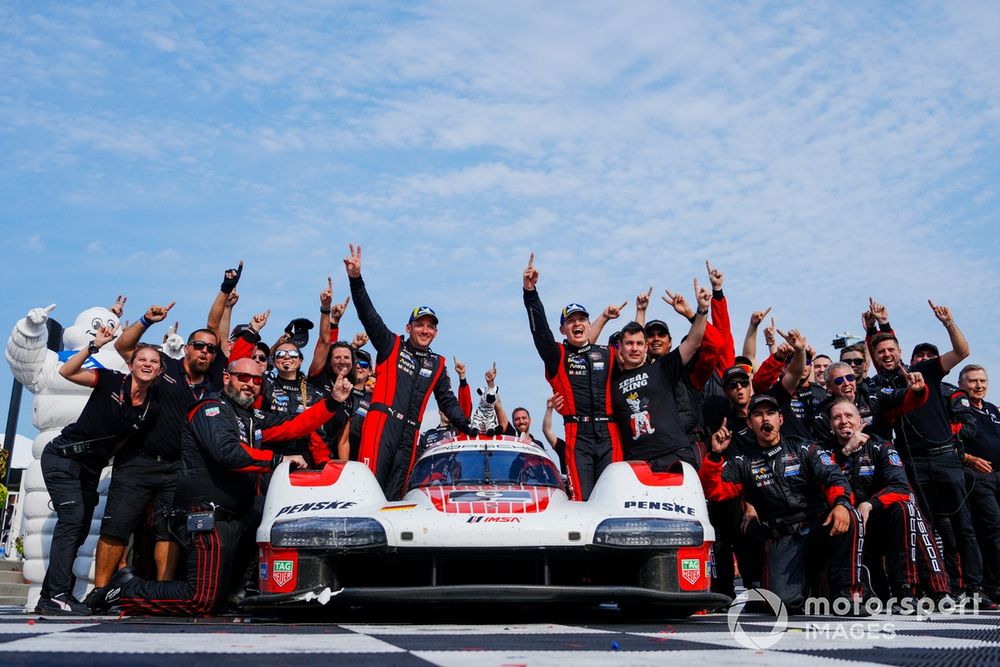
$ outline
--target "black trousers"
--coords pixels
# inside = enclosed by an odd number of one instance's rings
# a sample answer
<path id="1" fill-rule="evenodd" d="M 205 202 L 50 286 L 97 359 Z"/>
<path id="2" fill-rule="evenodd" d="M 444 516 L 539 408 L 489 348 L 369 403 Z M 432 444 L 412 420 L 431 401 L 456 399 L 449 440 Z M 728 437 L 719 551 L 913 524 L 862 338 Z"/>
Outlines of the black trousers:
<path id="1" fill-rule="evenodd" d="M 933 454 L 923 454 L 911 448 L 910 455 L 916 480 L 911 480 L 919 486 L 927 503 L 934 529 L 939 533 L 943 544 L 945 564 L 950 578 L 952 591 L 977 590 L 982 587 L 983 573 L 981 556 L 967 496 L 964 468 L 956 450 Z"/>
<path id="2" fill-rule="evenodd" d="M 46 446 L 41 457 L 41 465 L 43 476 L 57 519 L 53 532 L 49 556 L 49 564 L 42 584 L 40 596 L 47 599 L 62 593 L 72 593 L 75 583 L 75 578 L 72 572 L 73 564 L 78 550 L 88 535 L 94 511 L 99 499 L 98 486 L 100 471 L 88 468 L 79 461 L 60 456 L 53 447 L 59 438 Z"/>
<path id="3" fill-rule="evenodd" d="M 801 613 L 808 595 L 819 596 L 826 591 L 830 596 L 854 599 L 865 594 L 861 565 L 864 540 L 864 528 L 859 514 L 853 508 L 850 512 L 850 525 L 846 532 L 835 536 L 829 534 L 830 526 L 822 526 L 827 514 L 820 515 L 803 523 L 799 530 L 789 535 L 772 535 L 767 543 L 764 587 L 779 596 L 792 613 Z"/>
<path id="4" fill-rule="evenodd" d="M 898 597 L 916 595 L 922 588 L 925 593 L 937 594 L 948 593 L 949 585 L 943 562 L 935 541 L 919 510 L 913 501 L 893 503 L 875 510 L 869 516 L 864 544 L 864 564 L 868 568 L 875 592 L 884 599 L 891 595 Z"/>
<path id="5" fill-rule="evenodd" d="M 716 532 L 716 540 L 713 546 L 713 551 L 716 573 L 712 581 L 712 591 L 724 594 L 735 599 L 735 578 L 734 557 L 739 566 L 741 577 L 744 585 L 747 589 L 761 585 L 763 580 L 764 558 L 766 537 L 762 525 L 757 521 L 750 522 L 746 535 L 740 531 L 744 512 L 743 502 L 738 498 L 719 502 L 708 502 L 708 512 L 709 518 Z"/>
<path id="6" fill-rule="evenodd" d="M 995 469 L 989 475 L 966 469 L 967 487 L 970 493 L 970 499 L 973 521 L 983 562 L 983 588 L 992 594 L 1000 592 L 1000 470 Z"/>
<path id="7" fill-rule="evenodd" d="M 210 531 L 192 533 L 187 530 L 185 515 L 179 516 L 174 524 L 174 531 L 186 550 L 186 575 L 184 580 L 159 582 L 135 578 L 124 584 L 121 595 L 121 606 L 127 613 L 196 616 L 204 616 L 223 609 L 237 571 L 241 568 L 239 554 L 241 542 L 246 533 L 255 529 L 249 516 L 236 517 L 217 511 L 214 529 Z"/>

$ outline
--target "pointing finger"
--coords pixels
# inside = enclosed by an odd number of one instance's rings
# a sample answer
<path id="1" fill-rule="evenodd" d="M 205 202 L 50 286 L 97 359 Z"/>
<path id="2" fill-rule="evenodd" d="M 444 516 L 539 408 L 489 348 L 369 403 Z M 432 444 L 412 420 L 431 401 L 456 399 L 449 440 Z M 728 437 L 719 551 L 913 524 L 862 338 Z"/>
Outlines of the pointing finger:
<path id="1" fill-rule="evenodd" d="M 618 310 L 623 310 L 628 303 L 628 301 L 626 301 L 618 307 Z"/>
<path id="2" fill-rule="evenodd" d="M 172 301 L 165 309 L 164 312 L 164 316 L 171 309 L 173 308 L 176 302 Z"/>
<path id="3" fill-rule="evenodd" d="M 762 319 L 768 315 L 771 311 L 772 309 L 773 308 L 769 306 L 764 312 L 761 317 L 762 317 Z"/>
<path id="4" fill-rule="evenodd" d="M 56 304 L 54 303 L 52 304 L 51 304 L 47 307 L 44 310 L 46 314 L 50 313 L 56 308 Z"/>
<path id="5" fill-rule="evenodd" d="M 532 251 L 529 257 L 528 267 L 533 269 L 534 253 Z"/>
<path id="6" fill-rule="evenodd" d="M 328 289 L 332 294 L 332 277 L 330 276 L 328 276 Z"/>

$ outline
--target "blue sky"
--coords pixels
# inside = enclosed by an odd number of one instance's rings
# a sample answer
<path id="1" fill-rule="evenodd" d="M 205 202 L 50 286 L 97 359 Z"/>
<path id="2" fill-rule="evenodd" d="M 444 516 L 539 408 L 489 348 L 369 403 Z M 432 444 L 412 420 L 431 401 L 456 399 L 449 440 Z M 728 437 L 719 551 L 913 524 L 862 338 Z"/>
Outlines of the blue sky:
<path id="1" fill-rule="evenodd" d="M 364 245 L 366 281 L 385 319 L 400 330 L 411 306 L 430 303 L 442 319 L 436 350 L 465 360 L 476 378 L 496 360 L 504 403 L 529 406 L 539 422 L 547 390 L 520 299 L 520 271 L 533 250 L 550 321 L 567 301 L 581 301 L 595 312 L 649 288 L 691 291 L 692 276 L 703 280 L 706 256 L 725 272 L 735 334 L 740 340 L 750 310 L 772 305 L 780 326 L 799 326 L 822 352 L 844 328 L 856 331 L 869 294 L 887 303 L 906 352 L 918 341 L 948 342 L 925 299 L 951 305 L 974 350 L 970 361 L 1000 367 L 997 215 L 1000 178 L 1000 6 L 993 2 L 893 3 L 431 2 L 45 3 L 0 2 L 0 127 L 1 321 L 10 327 L 32 307 L 57 302 L 56 318 L 68 325 L 80 310 L 128 294 L 127 319 L 135 320 L 149 304 L 177 300 L 175 311 L 184 332 L 201 325 L 224 268 L 247 261 L 236 318 L 271 307 L 273 336 L 292 316 L 318 317 L 318 293 L 333 274 L 336 297 L 348 293 L 342 261 L 349 241 Z M 681 333 L 684 324 L 659 301 L 652 311 Z M 0 401 L 7 406 L 11 374 L 0 366 Z M 29 399 L 18 431 L 31 435 Z M 345 334 L 359 329 L 352 307 L 344 323 Z"/>

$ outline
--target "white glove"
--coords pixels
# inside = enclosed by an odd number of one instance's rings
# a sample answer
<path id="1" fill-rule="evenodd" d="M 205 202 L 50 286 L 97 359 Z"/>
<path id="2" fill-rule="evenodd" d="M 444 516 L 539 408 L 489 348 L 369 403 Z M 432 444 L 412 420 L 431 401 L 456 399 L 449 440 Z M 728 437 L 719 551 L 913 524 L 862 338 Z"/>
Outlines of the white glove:
<path id="1" fill-rule="evenodd" d="M 29 323 L 38 327 L 44 326 L 49 318 L 49 313 L 53 311 L 56 307 L 56 304 L 52 304 L 45 308 L 34 308 L 29 311 L 26 318 Z"/>

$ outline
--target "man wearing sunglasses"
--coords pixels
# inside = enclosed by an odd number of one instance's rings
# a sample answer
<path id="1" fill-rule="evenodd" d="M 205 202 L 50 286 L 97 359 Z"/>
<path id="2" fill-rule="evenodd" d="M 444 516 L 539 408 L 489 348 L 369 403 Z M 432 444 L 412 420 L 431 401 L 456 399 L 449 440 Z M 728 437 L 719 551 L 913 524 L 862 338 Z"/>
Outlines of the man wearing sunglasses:
<path id="1" fill-rule="evenodd" d="M 830 406 L 839 398 L 846 398 L 854 403 L 858 411 L 862 424 L 862 429 L 869 434 L 875 434 L 886 440 L 891 438 L 892 426 L 900 416 L 920 407 L 927 401 L 928 395 L 921 375 L 917 373 L 907 375 L 908 387 L 901 389 L 895 389 L 887 393 L 882 393 L 877 401 L 872 401 L 871 396 L 858 385 L 858 378 L 849 364 L 838 362 L 831 365 L 826 372 L 826 384 L 831 396 L 819 405 L 819 410 L 810 422 L 810 427 L 814 436 L 821 441 L 830 439 L 832 432 L 829 416 Z"/>
<path id="2" fill-rule="evenodd" d="M 233 573 L 244 571 L 248 555 L 243 546 L 243 536 L 256 527 L 259 516 L 254 509 L 256 486 L 253 473 L 266 473 L 286 462 L 295 467 L 306 467 L 306 462 L 300 455 L 284 455 L 262 447 L 268 443 L 303 437 L 327 421 L 350 394 L 351 384 L 342 374 L 330 395 L 298 415 L 282 415 L 252 408 L 264 380 L 253 359 L 244 358 L 230 363 L 224 373 L 224 391 L 200 401 L 191 410 L 182 434 L 181 450 L 182 466 L 177 485 L 175 507 L 184 513 L 172 527 L 186 548 L 186 575 L 182 581 L 154 582 L 135 577 L 127 567 L 114 576 L 99 604 L 102 608 L 119 601 L 127 613 L 182 615 L 204 615 L 220 611 L 226 601 Z"/>

